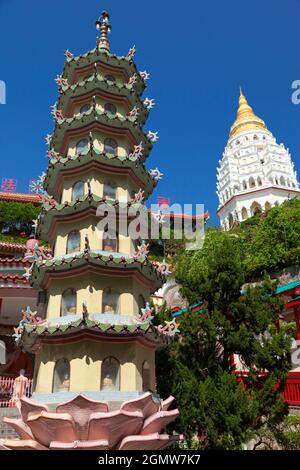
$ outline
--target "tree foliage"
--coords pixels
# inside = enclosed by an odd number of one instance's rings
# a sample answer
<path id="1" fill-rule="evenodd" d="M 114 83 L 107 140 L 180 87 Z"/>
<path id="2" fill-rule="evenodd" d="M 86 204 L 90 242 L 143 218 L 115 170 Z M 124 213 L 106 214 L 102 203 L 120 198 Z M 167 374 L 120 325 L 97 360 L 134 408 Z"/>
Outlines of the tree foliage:
<path id="1" fill-rule="evenodd" d="M 164 364 L 169 364 L 171 371 L 165 370 L 165 381 L 169 386 L 169 391 L 175 395 L 181 413 L 177 429 L 184 433 L 190 444 L 195 437 L 200 448 L 227 449 L 238 449 L 256 432 L 264 425 L 270 426 L 280 422 L 288 410 L 281 397 L 285 379 L 290 366 L 290 352 L 291 337 L 285 330 L 281 331 L 276 328 L 276 321 L 283 307 L 282 300 L 275 293 L 276 285 L 265 275 L 262 283 L 253 287 L 245 287 L 245 282 L 249 273 L 246 268 L 244 239 L 236 233 L 225 233 L 218 230 L 211 230 L 207 233 L 203 248 L 199 251 L 183 253 L 177 265 L 176 278 L 182 288 L 182 293 L 191 302 L 202 301 L 207 309 L 199 314 L 188 314 L 180 322 L 181 337 L 173 343 Z M 233 354 L 239 355 L 243 369 L 248 371 L 242 382 L 237 380 L 232 364 Z"/>
<path id="2" fill-rule="evenodd" d="M 24 231 L 27 236 L 30 234 L 32 226 L 32 220 L 36 219 L 40 211 L 40 207 L 36 207 L 31 203 L 22 203 L 16 202 L 0 201 L 0 228 L 1 232 L 13 236 L 18 236 L 20 232 Z"/>

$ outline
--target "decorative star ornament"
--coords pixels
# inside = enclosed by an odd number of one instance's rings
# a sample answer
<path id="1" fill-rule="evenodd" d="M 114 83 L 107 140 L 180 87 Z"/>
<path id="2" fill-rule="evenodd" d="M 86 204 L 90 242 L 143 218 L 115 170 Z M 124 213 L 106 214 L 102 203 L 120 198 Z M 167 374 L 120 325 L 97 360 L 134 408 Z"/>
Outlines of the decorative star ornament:
<path id="1" fill-rule="evenodd" d="M 141 71 L 143 72 L 139 72 L 139 74 L 142 78 L 145 82 L 146 81 L 149 80 L 150 76 L 150 74 L 146 71 Z"/>
<path id="2" fill-rule="evenodd" d="M 24 268 L 25 270 L 25 274 L 24 272 L 23 276 L 27 281 L 30 278 L 32 269 L 32 265 L 30 267 L 26 267 Z"/>
<path id="3" fill-rule="evenodd" d="M 140 188 L 138 192 L 136 193 L 135 194 L 135 195 L 131 202 L 134 203 L 142 203 L 144 199 L 144 191 Z"/>
<path id="4" fill-rule="evenodd" d="M 149 130 L 147 136 L 149 140 L 153 143 L 157 142 L 159 140 L 158 133 L 159 132 L 154 132 Z"/>
<path id="5" fill-rule="evenodd" d="M 64 54 L 66 58 L 70 60 L 74 58 L 74 56 L 68 49 L 64 51 Z"/>
<path id="6" fill-rule="evenodd" d="M 149 99 L 147 96 L 143 102 L 144 106 L 149 110 L 153 108 L 155 106 L 155 102 L 154 99 Z"/>
<path id="7" fill-rule="evenodd" d="M 59 153 L 54 151 L 55 150 L 49 150 L 47 156 L 48 154 L 49 159 L 54 159 L 58 160 L 62 158 L 62 157 Z"/>
<path id="8" fill-rule="evenodd" d="M 128 82 L 129 83 L 127 84 L 132 86 L 136 84 L 137 82 L 137 75 L 135 72 L 135 74 L 131 76 Z"/>
<path id="9" fill-rule="evenodd" d="M 45 138 L 46 144 L 50 147 L 52 139 L 52 134 L 47 134 L 47 136 Z"/>
<path id="10" fill-rule="evenodd" d="M 129 113 L 129 117 L 134 119 L 135 120 L 136 120 L 139 114 L 139 108 L 138 108 L 135 106 Z"/>
<path id="11" fill-rule="evenodd" d="M 68 86 L 68 80 L 61 75 L 57 75 L 57 77 L 55 79 L 56 84 L 60 87 L 67 86 Z"/>
<path id="12" fill-rule="evenodd" d="M 150 172 L 150 176 L 156 180 L 154 181 L 158 181 L 161 180 L 164 175 L 164 174 L 159 171 L 157 167 L 155 169 L 151 169 Z"/>
<path id="13" fill-rule="evenodd" d="M 165 220 L 165 215 L 161 212 L 163 211 L 160 211 L 156 213 L 152 213 L 153 218 L 157 221 L 156 222 L 163 225 L 166 221 Z"/>
<path id="14" fill-rule="evenodd" d="M 141 144 L 134 146 L 134 150 L 132 154 L 131 152 L 129 155 L 129 157 L 133 157 L 137 159 L 141 158 L 143 155 L 143 150 L 144 150 L 142 142 L 139 143 Z"/>
<path id="15" fill-rule="evenodd" d="M 127 57 L 131 59 L 135 56 L 136 52 L 136 49 L 135 44 L 134 46 L 130 48 L 127 54 Z"/>

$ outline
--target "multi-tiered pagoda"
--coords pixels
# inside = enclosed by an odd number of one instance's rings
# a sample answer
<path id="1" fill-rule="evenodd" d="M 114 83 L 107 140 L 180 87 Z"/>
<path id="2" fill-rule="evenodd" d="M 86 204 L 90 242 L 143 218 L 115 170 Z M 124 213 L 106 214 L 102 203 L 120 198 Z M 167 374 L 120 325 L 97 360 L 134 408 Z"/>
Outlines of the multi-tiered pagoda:
<path id="1" fill-rule="evenodd" d="M 44 305 L 45 319 L 30 318 L 20 326 L 18 342 L 24 349 L 35 353 L 34 391 L 33 400 L 21 399 L 21 414 L 24 421 L 7 420 L 19 434 L 22 440 L 3 442 L 5 448 L 66 449 L 78 448 L 109 449 L 161 449 L 180 438 L 161 434 L 161 430 L 179 414 L 177 410 L 167 411 L 173 397 L 163 402 L 155 393 L 155 351 L 169 341 L 168 337 L 177 330 L 174 322 L 162 327 L 154 327 L 151 321 L 154 314 L 147 301 L 152 293 L 163 283 L 163 277 L 147 258 L 146 246 L 139 240 L 134 240 L 117 225 L 114 233 L 110 228 L 99 229 L 99 223 L 107 214 L 96 210 L 104 203 L 124 215 L 131 207 L 140 208 L 144 198 L 150 195 L 160 175 L 157 170 L 150 172 L 143 165 L 158 135 L 150 131 L 146 134 L 142 129 L 154 100 L 141 99 L 148 73 L 138 71 L 133 61 L 135 48 L 130 49 L 128 55 L 121 57 L 111 53 L 108 38 L 110 27 L 108 14 L 104 12 L 96 23 L 100 32 L 96 49 L 75 58 L 68 50 L 63 74 L 57 78 L 60 93 L 58 102 L 53 108 L 55 127 L 53 134 L 48 137 L 50 161 L 45 178 L 44 186 L 49 196 L 38 222 L 37 234 L 52 247 L 53 257 L 37 255 L 30 273 L 32 286 L 39 291 L 39 303 Z"/>

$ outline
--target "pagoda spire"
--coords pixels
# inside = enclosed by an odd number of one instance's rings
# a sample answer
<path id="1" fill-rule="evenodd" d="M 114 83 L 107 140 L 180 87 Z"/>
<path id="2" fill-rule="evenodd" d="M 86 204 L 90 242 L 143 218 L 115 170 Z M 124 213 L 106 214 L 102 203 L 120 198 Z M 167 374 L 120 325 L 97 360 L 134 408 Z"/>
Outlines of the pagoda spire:
<path id="1" fill-rule="evenodd" d="M 103 11 L 101 15 L 95 24 L 96 24 L 96 28 L 99 32 L 100 30 L 100 35 L 97 41 L 97 46 L 99 50 L 110 52 L 110 46 L 108 38 L 108 34 L 109 34 L 111 30 L 111 26 L 109 20 L 110 17 L 107 11 Z"/>
<path id="2" fill-rule="evenodd" d="M 243 93 L 241 86 L 240 88 L 240 92 L 238 109 L 236 119 L 231 129 L 230 133 L 230 137 L 233 137 L 242 132 L 246 130 L 257 129 L 261 129 L 268 130 L 266 125 L 264 121 L 257 116 L 255 114 L 252 109 L 248 103 L 246 98 Z"/>

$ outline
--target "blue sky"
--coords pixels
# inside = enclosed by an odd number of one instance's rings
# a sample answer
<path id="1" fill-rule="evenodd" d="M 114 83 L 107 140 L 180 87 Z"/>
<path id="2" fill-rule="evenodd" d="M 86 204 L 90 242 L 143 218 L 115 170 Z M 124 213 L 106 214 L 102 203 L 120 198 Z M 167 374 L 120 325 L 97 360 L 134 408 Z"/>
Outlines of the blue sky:
<path id="1" fill-rule="evenodd" d="M 166 174 L 151 198 L 155 202 L 158 195 L 170 197 L 172 203 L 204 203 L 211 216 L 211 223 L 217 223 L 216 167 L 228 138 L 228 132 L 235 118 L 239 86 L 243 87 L 244 92 L 256 113 L 263 118 L 279 142 L 283 142 L 291 151 L 297 169 L 300 170 L 300 107 L 291 103 L 291 82 L 300 78 L 299 35 L 300 0 L 254 0 L 250 1 L 232 0 L 152 0 L 147 2 L 139 0 L 91 0 L 84 2 L 77 0 L 0 0 L 0 48 L 1 52 L 0 77 L 7 85 L 7 105 L 0 105 L 0 141 L 1 161 L 0 178 L 9 177 L 18 179 L 18 191 L 28 192 L 29 180 L 40 175 L 47 165 L 45 136 L 54 129 L 49 107 L 57 100 L 57 87 L 53 79 L 62 71 L 64 59 L 63 51 L 67 48 L 76 55 L 94 48 L 97 34 L 93 24 L 103 9 L 109 10 L 113 29 L 110 38 L 112 52 L 124 55 L 132 45 L 136 44 L 137 52 L 135 59 L 139 69 L 149 71 L 151 75 L 146 95 L 155 99 L 156 105 L 145 128 L 159 131 L 160 138 L 148 161 L 148 167 L 157 166 Z"/>

